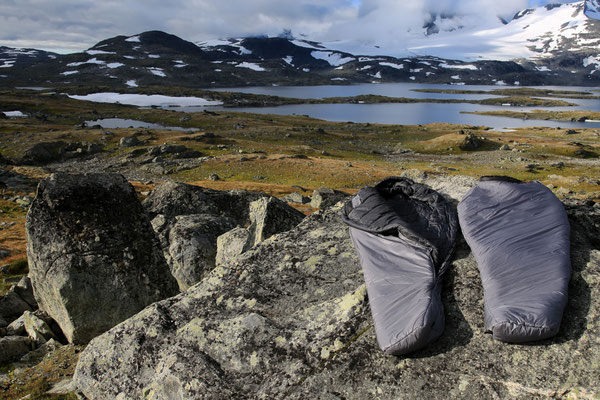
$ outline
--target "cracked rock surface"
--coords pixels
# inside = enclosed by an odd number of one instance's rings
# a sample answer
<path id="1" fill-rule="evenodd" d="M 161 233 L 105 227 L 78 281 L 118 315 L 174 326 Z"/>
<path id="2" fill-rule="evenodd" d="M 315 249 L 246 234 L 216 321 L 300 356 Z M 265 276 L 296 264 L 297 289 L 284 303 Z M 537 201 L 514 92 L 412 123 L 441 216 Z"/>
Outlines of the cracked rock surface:
<path id="1" fill-rule="evenodd" d="M 573 274 L 569 289 L 569 301 L 558 337 L 528 345 L 514 345 L 497 342 L 484 332 L 483 293 L 477 266 L 464 240 L 459 240 L 455 259 L 445 280 L 442 295 L 446 317 L 446 328 L 441 338 L 425 349 L 402 357 L 385 356 L 377 346 L 361 269 L 347 231 L 340 218 L 340 205 L 312 214 L 290 231 L 275 235 L 231 261 L 219 265 L 200 282 L 177 296 L 157 302 L 92 341 L 82 354 L 75 375 L 76 385 L 87 399 L 190 399 L 195 398 L 310 399 L 474 398 L 506 398 L 529 399 L 567 396 L 587 398 L 599 395 L 600 346 L 600 245 L 596 237 L 600 211 L 579 201 L 566 204 L 572 228 L 572 256 Z M 426 183 L 455 200 L 459 200 L 475 181 L 456 177 L 439 181 L 424 178 Z"/>
<path id="2" fill-rule="evenodd" d="M 69 342 L 79 344 L 85 343 L 154 302 L 178 293 L 176 281 L 170 273 L 149 220 L 132 187 L 121 174 L 98 174 L 72 175 L 57 173 L 42 181 L 38 187 L 37 195 L 27 215 L 26 228 L 29 275 L 39 307 L 57 322 Z"/>

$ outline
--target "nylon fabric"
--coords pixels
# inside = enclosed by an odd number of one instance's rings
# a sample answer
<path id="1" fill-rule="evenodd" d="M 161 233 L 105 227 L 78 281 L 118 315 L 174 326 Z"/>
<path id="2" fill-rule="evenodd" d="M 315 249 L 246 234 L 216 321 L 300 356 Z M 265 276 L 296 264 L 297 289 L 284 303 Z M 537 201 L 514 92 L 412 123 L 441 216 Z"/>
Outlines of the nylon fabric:
<path id="1" fill-rule="evenodd" d="M 453 254 L 458 224 L 456 214 L 451 206 L 441 195 L 430 188 L 406 178 L 387 178 L 375 186 L 361 189 L 345 206 L 342 218 L 350 227 L 350 234 L 359 257 L 365 278 L 378 344 L 385 353 L 399 355 L 421 349 L 441 335 L 444 328 L 444 316 L 441 298 L 441 280 Z"/>
<path id="2" fill-rule="evenodd" d="M 481 182 L 468 193 L 458 205 L 458 215 L 463 234 L 473 253 L 478 265 L 484 290 L 485 316 L 485 325 L 496 340 L 515 343 L 544 339 L 556 335 L 559 330 L 563 312 L 567 302 L 569 280 L 571 275 L 570 252 L 570 228 L 566 212 L 562 204 L 551 191 L 539 182 L 521 183 L 507 181 L 489 180 Z"/>

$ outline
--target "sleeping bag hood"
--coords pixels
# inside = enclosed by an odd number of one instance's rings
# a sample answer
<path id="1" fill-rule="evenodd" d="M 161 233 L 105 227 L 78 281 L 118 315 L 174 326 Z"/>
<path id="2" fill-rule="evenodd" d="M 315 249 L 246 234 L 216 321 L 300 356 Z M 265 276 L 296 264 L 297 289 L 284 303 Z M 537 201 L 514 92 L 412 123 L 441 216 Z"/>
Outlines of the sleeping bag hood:
<path id="1" fill-rule="evenodd" d="M 382 350 L 387 354 L 400 355 L 420 349 L 439 337 L 444 330 L 444 316 L 440 293 L 442 276 L 449 265 L 454 249 L 458 223 L 456 214 L 450 203 L 441 195 L 427 186 L 417 183 L 407 178 L 391 177 L 382 181 L 375 186 L 362 188 L 345 206 L 342 217 L 343 221 L 350 226 L 350 235 L 357 250 L 364 275 L 378 342 Z"/>

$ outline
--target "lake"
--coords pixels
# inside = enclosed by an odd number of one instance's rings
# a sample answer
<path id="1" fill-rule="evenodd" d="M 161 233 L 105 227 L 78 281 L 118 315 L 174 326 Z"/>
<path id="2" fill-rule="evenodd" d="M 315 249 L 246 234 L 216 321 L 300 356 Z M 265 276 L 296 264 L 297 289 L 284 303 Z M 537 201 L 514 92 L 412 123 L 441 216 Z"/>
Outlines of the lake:
<path id="1" fill-rule="evenodd" d="M 404 104 L 316 104 L 290 105 L 274 107 L 210 107 L 211 110 L 223 110 L 265 114 L 290 115 L 308 115 L 312 117 L 332 121 L 347 121 L 365 123 L 409 124 L 448 123 L 487 126 L 497 129 L 505 129 L 534 126 L 576 128 L 600 128 L 600 122 L 562 122 L 530 119 L 525 120 L 503 117 L 486 116 L 460 113 L 464 111 L 487 111 L 504 110 L 525 111 L 535 109 L 600 111 L 600 100 L 584 99 L 563 99 L 579 105 L 572 107 L 554 107 L 550 108 L 534 107 L 489 106 L 473 104 L 412 103 Z M 476 100 L 498 96 L 484 95 L 430 93 L 415 92 L 411 89 L 449 89 L 482 90 L 489 91 L 503 87 L 497 86 L 463 85 L 464 86 L 403 83 L 385 83 L 383 84 L 371 84 L 288 87 L 280 86 L 215 89 L 210 90 L 248 93 L 300 98 L 318 98 L 354 96 L 364 94 L 370 94 L 394 97 L 448 99 L 465 99 Z M 546 86 L 537 88 L 556 90 L 587 91 L 599 96 L 598 88 Z M 207 108 L 191 107 L 180 107 L 179 111 L 200 111 Z"/>

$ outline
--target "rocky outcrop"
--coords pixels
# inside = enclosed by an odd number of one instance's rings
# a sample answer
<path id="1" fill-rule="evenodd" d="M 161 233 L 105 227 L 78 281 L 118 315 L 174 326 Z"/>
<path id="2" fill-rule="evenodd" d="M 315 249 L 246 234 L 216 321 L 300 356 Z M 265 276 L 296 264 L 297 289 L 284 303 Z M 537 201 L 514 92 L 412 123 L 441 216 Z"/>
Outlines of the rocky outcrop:
<path id="1" fill-rule="evenodd" d="M 218 266 L 199 283 L 181 295 L 155 303 L 133 317 L 92 341 L 82 354 L 75 375 L 76 384 L 88 399 L 123 398 L 185 399 L 190 398 L 227 399 L 231 398 L 350 399 L 381 398 L 441 398 L 534 398 L 561 397 L 568 393 L 590 398 L 600 393 L 597 376 L 600 353 L 600 304 L 592 299 L 600 298 L 600 249 L 595 228 L 600 221 L 600 210 L 578 202 L 567 206 L 572 225 L 572 252 L 573 274 L 569 289 L 569 301 L 559 336 L 533 345 L 510 345 L 493 341 L 484 331 L 483 293 L 475 261 L 464 241 L 459 241 L 455 259 L 445 280 L 442 295 L 446 317 L 446 328 L 441 338 L 425 349 L 405 357 L 385 356 L 377 346 L 360 266 L 346 228 L 341 222 L 338 207 L 312 214 L 293 230 L 272 237 L 233 260 Z M 427 179 L 427 183 L 458 201 L 475 180 L 457 177 L 439 181 Z"/>
<path id="2" fill-rule="evenodd" d="M 152 224 L 161 239 L 161 245 L 164 250 L 164 255 L 172 273 L 178 283 L 181 291 L 187 290 L 191 286 L 199 281 L 206 273 L 214 268 L 217 251 L 217 237 L 235 227 L 236 223 L 232 219 L 224 217 L 216 217 L 209 214 L 178 215 L 170 219 L 161 214 L 153 219 Z"/>
<path id="3" fill-rule="evenodd" d="M 177 286 L 169 271 L 150 223 L 131 185 L 121 175 L 109 174 L 70 175 L 60 173 L 40 182 L 36 197 L 27 215 L 26 230 L 28 242 L 27 251 L 30 268 L 30 276 L 36 299 L 41 309 L 56 320 L 69 342 L 76 343 L 85 343 L 154 302 L 177 293 Z"/>
<path id="4" fill-rule="evenodd" d="M 159 214 L 170 217 L 179 215 L 206 214 L 230 218 L 236 221 L 249 221 L 249 203 L 267 195 L 263 193 L 251 192 L 239 190 L 226 191 L 218 191 L 182 183 L 168 182 L 157 187 L 146 199 L 143 204 L 148 213 L 152 218 Z"/>
<path id="5" fill-rule="evenodd" d="M 252 245 L 256 245 L 272 236 L 272 235 L 292 229 L 302 221 L 304 214 L 289 206 L 285 203 L 277 198 L 270 197 L 258 199 L 249 204 L 251 225 L 249 229 L 251 236 Z"/>
<path id="6" fill-rule="evenodd" d="M 250 232 L 247 228 L 237 227 L 221 235 L 217 239 L 217 245 L 216 264 L 222 264 L 237 257 L 248 250 L 252 247 L 252 236 Z"/>
<path id="7" fill-rule="evenodd" d="M 26 151 L 23 157 L 20 161 L 21 164 L 30 165 L 37 165 L 74 158 L 77 158 L 101 152 L 103 149 L 102 145 L 94 143 L 84 142 L 71 142 L 57 141 L 55 142 L 42 142 L 34 145 Z"/>
<path id="8" fill-rule="evenodd" d="M 348 196 L 346 193 L 328 188 L 320 188 L 314 190 L 312 198 L 310 204 L 312 208 L 323 209 L 331 206 L 342 200 Z"/>
<path id="9" fill-rule="evenodd" d="M 177 279 L 180 289 L 184 291 L 197 282 L 209 271 L 215 267 L 218 250 L 217 241 L 218 237 L 238 226 L 242 229 L 249 226 L 248 245 L 242 244 L 243 249 L 249 248 L 275 233 L 290 229 L 298 224 L 303 217 L 301 213 L 277 199 L 259 193 L 244 191 L 223 192 L 186 184 L 169 182 L 157 187 L 144 202 L 149 214 L 153 216 L 152 224 L 159 237 L 164 254 L 173 275 Z M 234 253 L 225 250 L 229 257 Z"/>
<path id="10" fill-rule="evenodd" d="M 149 156 L 171 156 L 174 158 L 182 159 L 187 158 L 194 158 L 201 157 L 202 153 L 198 151 L 190 149 L 186 146 L 182 145 L 175 145 L 164 143 L 162 145 L 149 148 L 147 152 Z"/>

